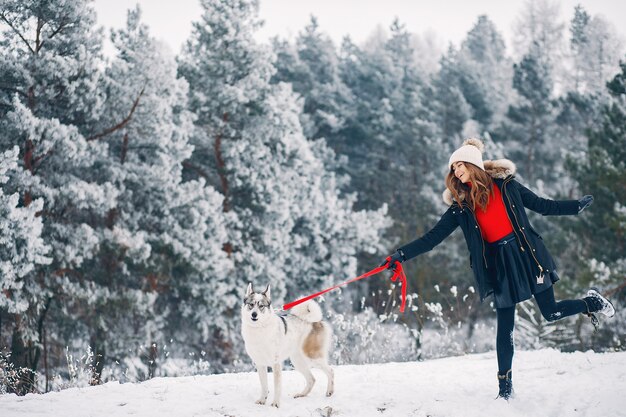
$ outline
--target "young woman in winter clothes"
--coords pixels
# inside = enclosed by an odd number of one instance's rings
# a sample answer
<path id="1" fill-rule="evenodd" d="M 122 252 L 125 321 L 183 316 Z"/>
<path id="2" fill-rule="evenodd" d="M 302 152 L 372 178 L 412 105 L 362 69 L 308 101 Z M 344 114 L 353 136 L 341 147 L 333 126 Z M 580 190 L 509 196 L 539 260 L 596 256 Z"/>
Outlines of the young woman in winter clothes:
<path id="1" fill-rule="evenodd" d="M 468 139 L 449 159 L 449 167 L 443 199 L 450 206 L 435 226 L 423 236 L 399 248 L 391 257 L 390 268 L 398 262 L 403 262 L 431 250 L 460 226 L 463 232 L 470 254 L 470 265 L 473 271 L 481 301 L 492 294 L 497 314 L 497 329 L 496 344 L 498 367 L 499 396 L 508 400 L 512 394 L 511 368 L 514 349 L 513 336 L 515 305 L 534 296 L 544 318 L 550 322 L 579 313 L 591 314 L 597 312 L 612 317 L 615 312 L 611 303 L 594 288 L 589 290 L 585 298 L 555 302 L 553 285 L 559 279 L 554 261 L 544 245 L 542 238 L 531 226 L 525 212 L 525 207 L 543 215 L 577 215 L 593 202 L 593 197 L 588 195 L 578 200 L 555 201 L 539 197 L 515 180 L 516 166 L 510 161 L 505 159 L 490 161 L 482 160 L 483 143 L 477 139 Z"/>

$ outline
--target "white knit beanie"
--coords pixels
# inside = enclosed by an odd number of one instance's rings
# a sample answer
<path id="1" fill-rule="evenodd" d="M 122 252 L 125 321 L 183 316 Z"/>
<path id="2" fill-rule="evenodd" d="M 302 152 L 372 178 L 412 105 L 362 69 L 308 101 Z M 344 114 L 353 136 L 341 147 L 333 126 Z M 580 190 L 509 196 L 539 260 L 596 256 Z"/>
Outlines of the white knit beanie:
<path id="1" fill-rule="evenodd" d="M 482 153 L 484 150 L 484 143 L 479 139 L 475 138 L 465 139 L 462 146 L 455 151 L 454 151 L 449 160 L 448 166 L 451 168 L 452 164 L 456 162 L 469 162 L 484 170 L 484 166 L 482 157 Z"/>

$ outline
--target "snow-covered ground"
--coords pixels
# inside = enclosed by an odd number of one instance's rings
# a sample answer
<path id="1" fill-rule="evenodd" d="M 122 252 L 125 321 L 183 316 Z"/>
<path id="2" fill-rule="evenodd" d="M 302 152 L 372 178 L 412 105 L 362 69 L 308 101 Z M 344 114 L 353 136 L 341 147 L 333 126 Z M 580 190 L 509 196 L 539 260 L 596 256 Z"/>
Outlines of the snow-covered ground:
<path id="1" fill-rule="evenodd" d="M 336 367 L 336 392 L 330 399 L 324 396 L 326 379 L 321 372 L 314 371 L 318 383 L 307 398 L 294 399 L 290 397 L 303 387 L 304 378 L 293 370 L 284 372 L 282 405 L 280 409 L 254 404 L 260 391 L 256 373 L 246 373 L 174 378 L 158 378 L 135 384 L 108 383 L 102 386 L 70 389 L 59 392 L 21 397 L 10 395 L 0 396 L 0 416 L 5 417 L 57 416 L 62 417 L 130 416 L 145 417 L 183 417 L 350 416 L 417 416 L 445 417 L 534 416 L 547 417 L 558 416 L 613 417 L 626 416 L 626 352 L 600 354 L 592 352 L 561 353 L 554 350 L 516 352 L 513 378 L 516 398 L 507 403 L 503 399 L 494 400 L 497 393 L 495 352 L 419 362 Z M 271 389 L 269 403 L 274 393 Z"/>

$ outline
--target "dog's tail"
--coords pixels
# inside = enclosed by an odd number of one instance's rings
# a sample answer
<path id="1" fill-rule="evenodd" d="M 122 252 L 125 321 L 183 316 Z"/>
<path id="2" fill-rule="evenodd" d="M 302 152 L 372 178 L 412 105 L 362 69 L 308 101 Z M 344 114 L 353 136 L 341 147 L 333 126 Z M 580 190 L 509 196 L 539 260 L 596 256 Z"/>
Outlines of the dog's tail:
<path id="1" fill-rule="evenodd" d="M 292 314 L 305 321 L 312 323 L 322 321 L 323 317 L 321 307 L 314 301 L 310 300 L 296 306 L 291 309 Z"/>

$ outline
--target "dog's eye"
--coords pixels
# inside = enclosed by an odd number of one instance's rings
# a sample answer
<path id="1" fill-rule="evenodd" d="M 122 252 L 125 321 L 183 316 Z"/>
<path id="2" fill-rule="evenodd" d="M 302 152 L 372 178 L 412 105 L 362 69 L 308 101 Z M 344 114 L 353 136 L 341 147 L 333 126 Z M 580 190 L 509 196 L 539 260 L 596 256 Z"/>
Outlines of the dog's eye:
<path id="1" fill-rule="evenodd" d="M 262 312 L 266 307 L 265 305 L 260 305 L 259 308 Z"/>
<path id="2" fill-rule="evenodd" d="M 250 303 L 248 303 L 247 306 L 248 309 L 251 310 L 254 308 L 254 304 Z"/>

